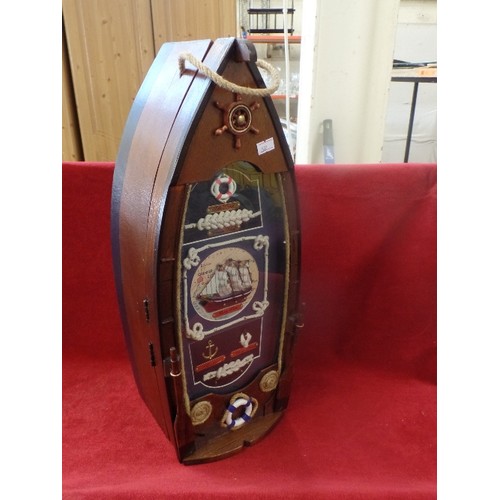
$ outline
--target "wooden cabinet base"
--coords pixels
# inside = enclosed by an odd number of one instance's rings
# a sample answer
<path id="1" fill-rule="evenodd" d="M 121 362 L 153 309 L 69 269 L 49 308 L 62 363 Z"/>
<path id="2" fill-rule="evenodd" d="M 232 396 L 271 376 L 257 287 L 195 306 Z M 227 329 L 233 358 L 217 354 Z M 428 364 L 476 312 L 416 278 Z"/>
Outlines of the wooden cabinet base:
<path id="1" fill-rule="evenodd" d="M 229 432 L 206 443 L 182 461 L 187 465 L 192 465 L 200 463 L 213 461 L 228 457 L 257 442 L 270 432 L 283 415 L 280 411 L 266 416 L 261 417 L 254 421 L 251 426 L 244 427 L 233 432 Z"/>

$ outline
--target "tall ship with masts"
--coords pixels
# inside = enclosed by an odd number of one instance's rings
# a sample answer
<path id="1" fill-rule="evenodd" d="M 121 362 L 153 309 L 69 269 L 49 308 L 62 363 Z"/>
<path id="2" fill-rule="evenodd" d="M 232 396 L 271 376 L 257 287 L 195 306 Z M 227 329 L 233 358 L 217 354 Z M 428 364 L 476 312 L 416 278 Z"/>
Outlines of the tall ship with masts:
<path id="1" fill-rule="evenodd" d="M 252 281 L 249 266 L 249 262 L 236 261 L 233 259 L 228 259 L 225 263 L 217 265 L 210 280 L 197 297 L 200 303 L 207 312 L 212 312 L 234 305 L 241 304 L 252 291 Z"/>

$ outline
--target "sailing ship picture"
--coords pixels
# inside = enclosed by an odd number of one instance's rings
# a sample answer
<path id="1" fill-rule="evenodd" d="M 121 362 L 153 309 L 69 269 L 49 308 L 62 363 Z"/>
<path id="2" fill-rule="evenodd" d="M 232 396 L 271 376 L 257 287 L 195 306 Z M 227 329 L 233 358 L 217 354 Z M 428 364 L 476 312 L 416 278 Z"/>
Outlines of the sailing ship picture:
<path id="1" fill-rule="evenodd" d="M 200 304 L 204 307 L 207 312 L 213 312 L 218 310 L 222 307 L 226 307 L 230 305 L 239 305 L 252 290 L 251 279 L 249 269 L 249 261 L 243 262 L 239 261 L 237 262 L 232 259 L 228 259 L 224 264 L 218 264 L 216 269 L 210 281 L 198 297 Z"/>
<path id="2" fill-rule="evenodd" d="M 230 247 L 216 251 L 208 256 L 200 265 L 193 277 L 191 289 L 191 299 L 196 312 L 205 319 L 220 320 L 233 316 L 239 312 L 249 303 L 257 288 L 259 277 L 257 265 L 253 257 L 245 250 L 235 247 Z"/>

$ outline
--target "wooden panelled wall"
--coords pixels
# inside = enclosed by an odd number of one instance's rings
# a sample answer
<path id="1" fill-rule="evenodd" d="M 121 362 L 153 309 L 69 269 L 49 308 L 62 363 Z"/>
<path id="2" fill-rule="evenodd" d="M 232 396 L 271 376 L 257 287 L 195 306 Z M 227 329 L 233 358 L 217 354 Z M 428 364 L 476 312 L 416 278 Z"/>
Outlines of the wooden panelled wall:
<path id="1" fill-rule="evenodd" d="M 63 74 L 63 115 L 62 119 L 63 149 L 63 160 L 115 161 L 125 122 L 136 94 L 155 56 L 163 43 L 173 41 L 237 36 L 237 23 L 236 0 L 63 0 L 63 52 L 62 56 Z"/>

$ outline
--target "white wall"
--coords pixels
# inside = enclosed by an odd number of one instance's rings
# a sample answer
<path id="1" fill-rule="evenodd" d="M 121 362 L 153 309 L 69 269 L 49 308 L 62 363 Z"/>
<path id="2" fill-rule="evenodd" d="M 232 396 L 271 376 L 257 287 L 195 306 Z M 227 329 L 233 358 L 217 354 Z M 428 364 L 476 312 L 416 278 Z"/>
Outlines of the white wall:
<path id="1" fill-rule="evenodd" d="M 426 62 L 437 61 L 437 27 L 436 0 L 401 0 L 398 19 L 394 58 L 414 62 Z M 433 83 L 419 83 L 409 162 L 437 162 L 437 85 Z M 413 89 L 413 83 L 392 82 L 390 87 L 384 138 L 382 161 L 391 163 L 403 161 L 404 155 Z"/>
<path id="2" fill-rule="evenodd" d="M 290 45 L 290 64 L 292 97 L 299 90 L 299 99 L 291 98 L 291 119 L 298 122 L 296 163 L 324 162 L 322 124 L 324 119 L 333 119 L 336 163 L 403 162 L 413 88 L 411 83 L 390 82 L 392 59 L 420 62 L 437 61 L 436 37 L 437 27 L 436 0 L 295 0 L 296 15 L 294 21 L 295 34 L 302 35 L 302 45 Z M 420 84 L 409 161 L 436 161 L 436 119 L 437 112 L 436 83 Z M 259 58 L 266 58 L 284 74 L 284 59 L 283 47 L 257 43 Z M 251 0 L 252 7 L 283 6 L 283 0 Z M 240 20 L 244 20 L 250 0 L 238 0 Z M 284 101 L 275 101 L 280 116 L 284 117 Z"/>
<path id="3" fill-rule="evenodd" d="M 322 124 L 324 119 L 332 119 L 336 163 L 375 163 L 381 161 L 386 113 L 399 6 L 400 0 L 308 0 L 307 9 L 303 9 L 297 149 L 296 163 L 323 163 Z"/>

